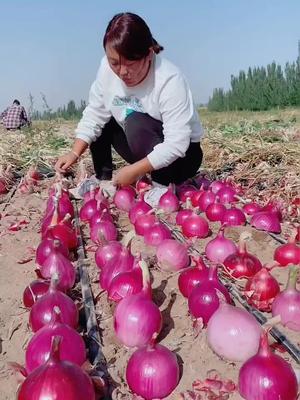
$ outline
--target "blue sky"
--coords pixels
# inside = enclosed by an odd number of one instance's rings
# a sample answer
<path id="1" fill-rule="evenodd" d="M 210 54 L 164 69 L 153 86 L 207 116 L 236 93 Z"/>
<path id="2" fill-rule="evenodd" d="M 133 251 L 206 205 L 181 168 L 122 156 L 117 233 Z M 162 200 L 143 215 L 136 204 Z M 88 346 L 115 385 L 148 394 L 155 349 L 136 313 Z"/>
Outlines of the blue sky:
<path id="1" fill-rule="evenodd" d="M 297 56 L 297 43 L 300 38 L 300 0 L 188 0 L 184 1 L 156 0 L 147 1 L 131 0 L 127 2 L 118 0 L 0 0 L 0 111 L 16 97 L 28 107 L 28 92 L 33 94 L 36 108 L 41 108 L 41 92 L 45 94 L 49 104 L 54 109 L 72 99 L 76 101 L 87 98 L 90 85 L 94 78 L 101 58 L 103 56 L 102 39 L 107 23 L 114 14 L 121 11 L 130 11 L 140 14 L 148 23 L 154 36 L 165 48 L 164 55 L 181 68 L 188 79 L 196 102 L 206 102 L 215 87 L 229 88 L 230 75 L 252 66 L 266 65 L 274 60 L 283 66 L 287 61 L 294 61 Z"/>

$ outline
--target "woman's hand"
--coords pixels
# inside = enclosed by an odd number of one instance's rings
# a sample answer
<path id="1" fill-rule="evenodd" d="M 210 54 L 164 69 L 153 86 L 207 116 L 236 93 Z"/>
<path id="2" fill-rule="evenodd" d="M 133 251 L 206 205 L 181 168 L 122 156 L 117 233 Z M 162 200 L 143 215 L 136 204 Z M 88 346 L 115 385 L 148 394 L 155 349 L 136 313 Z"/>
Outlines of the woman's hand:
<path id="1" fill-rule="evenodd" d="M 64 173 L 68 170 L 69 167 L 76 163 L 79 157 L 73 152 L 71 151 L 67 153 L 58 158 L 58 159 L 55 165 L 55 169 L 57 172 Z"/>
<path id="2" fill-rule="evenodd" d="M 137 181 L 140 175 L 136 168 L 135 168 L 135 164 L 123 167 L 119 170 L 117 172 L 113 178 L 113 184 L 116 186 L 127 186 Z"/>

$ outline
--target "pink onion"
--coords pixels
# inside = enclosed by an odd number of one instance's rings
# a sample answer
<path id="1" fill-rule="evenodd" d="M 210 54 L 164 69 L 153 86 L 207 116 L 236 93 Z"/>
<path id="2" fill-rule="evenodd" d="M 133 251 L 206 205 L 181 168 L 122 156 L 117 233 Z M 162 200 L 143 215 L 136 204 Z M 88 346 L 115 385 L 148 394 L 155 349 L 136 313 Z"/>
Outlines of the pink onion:
<path id="1" fill-rule="evenodd" d="M 199 207 L 199 199 L 202 195 L 204 192 L 203 188 L 198 190 L 191 193 L 191 202 L 193 207 Z"/>
<path id="2" fill-rule="evenodd" d="M 254 202 L 252 202 L 244 204 L 243 209 L 244 212 L 248 215 L 252 215 L 256 214 L 256 213 L 261 211 L 261 206 L 258 204 Z"/>
<path id="3" fill-rule="evenodd" d="M 151 214 L 151 210 L 149 213 L 137 216 L 135 223 L 134 222 L 135 232 L 139 235 L 144 236 L 149 229 L 150 228 L 154 225 L 155 222 L 157 222 L 157 219 L 155 215 Z"/>
<path id="4" fill-rule="evenodd" d="M 272 305 L 272 312 L 273 316 L 280 315 L 281 323 L 288 328 L 295 331 L 300 332 L 300 291 L 296 289 L 296 283 L 298 271 L 297 267 L 291 267 L 289 273 L 289 278 L 288 283 L 285 290 L 284 290 L 276 296 Z"/>
<path id="5" fill-rule="evenodd" d="M 261 211 L 264 212 L 266 211 L 269 212 L 275 213 L 279 221 L 282 222 L 283 218 L 282 211 L 282 205 L 281 205 L 278 203 L 273 202 L 269 201 L 266 205 L 261 208 Z"/>
<path id="6" fill-rule="evenodd" d="M 213 203 L 207 206 L 206 211 L 205 211 L 207 219 L 210 221 L 216 222 L 217 221 L 222 221 L 224 213 L 225 213 L 226 209 L 226 207 L 218 202 L 214 203 Z"/>
<path id="7" fill-rule="evenodd" d="M 46 213 L 53 211 L 53 210 L 55 206 L 55 202 L 54 197 L 56 197 L 58 202 L 58 210 L 59 214 L 63 217 L 67 214 L 70 214 L 73 219 L 74 215 L 74 208 L 69 196 L 68 192 L 62 190 L 61 186 L 59 185 L 55 194 L 56 195 L 51 195 L 48 199 L 46 207 Z"/>
<path id="8" fill-rule="evenodd" d="M 188 299 L 189 310 L 192 316 L 196 318 L 201 318 L 204 324 L 206 325 L 211 317 L 218 308 L 220 303 L 220 296 L 224 296 L 224 301 L 231 302 L 231 299 L 228 291 L 225 286 L 221 284 L 218 278 L 216 266 L 211 266 L 209 271 L 209 275 L 207 279 L 203 281 L 193 289 Z"/>
<path id="9" fill-rule="evenodd" d="M 171 239 L 172 235 L 170 230 L 166 225 L 159 221 L 158 221 L 150 227 L 146 232 L 144 236 L 144 241 L 147 245 L 156 247 L 160 245 L 165 239 Z"/>
<path id="10" fill-rule="evenodd" d="M 260 341 L 258 353 L 246 361 L 242 366 L 239 372 L 239 381 L 238 383 L 240 395 L 245 399 L 262 400 L 296 400 L 298 389 L 297 379 L 295 373 L 289 363 L 279 356 L 272 353 L 268 343 L 267 332 L 263 332 Z"/>
<path id="11" fill-rule="evenodd" d="M 185 269 L 179 276 L 178 281 L 178 285 L 180 291 L 184 297 L 188 298 L 192 290 L 200 283 L 208 278 L 208 272 L 209 270 L 200 256 L 199 258 L 194 260 L 196 264 L 194 267 Z"/>
<path id="12" fill-rule="evenodd" d="M 64 246 L 71 250 L 75 249 L 77 246 L 77 237 L 75 232 L 67 223 L 68 213 L 63 220 L 57 224 L 52 225 L 52 222 L 51 224 L 48 228 L 45 234 L 44 238 L 47 238 L 56 239 L 62 242 Z"/>
<path id="13" fill-rule="evenodd" d="M 229 209 L 226 209 L 221 220 L 222 225 L 223 224 L 226 224 L 226 226 L 234 226 L 245 225 L 246 221 L 246 218 L 243 212 L 239 209 L 233 206 Z"/>
<path id="14" fill-rule="evenodd" d="M 253 215 L 251 219 L 250 224 L 254 227 L 259 230 L 261 230 L 274 233 L 280 233 L 281 231 L 280 221 L 279 220 L 277 214 L 273 212 L 266 211 L 264 212 L 259 212 Z"/>
<path id="15" fill-rule="evenodd" d="M 69 257 L 69 251 L 67 247 L 62 243 L 54 240 L 50 238 L 46 238 L 42 240 L 37 248 L 36 253 L 36 263 L 40 265 L 42 265 L 46 258 L 50 255 L 54 248 L 54 247 L 62 253 L 65 257 Z"/>
<path id="16" fill-rule="evenodd" d="M 248 303 L 253 306 L 262 311 L 270 311 L 272 303 L 274 299 L 280 291 L 279 285 L 276 279 L 268 271 L 265 267 L 260 270 L 252 277 L 248 280 L 245 286 L 245 294 L 247 298 Z"/>
<path id="17" fill-rule="evenodd" d="M 141 292 L 143 286 L 142 275 L 142 271 L 139 263 L 144 261 L 139 261 L 134 268 L 130 271 L 120 273 L 113 278 L 110 284 L 108 291 L 108 299 L 115 302 L 119 302 L 124 298 L 137 293 Z M 149 298 L 151 298 L 151 287 L 149 284 L 148 293 Z"/>
<path id="18" fill-rule="evenodd" d="M 219 191 L 215 194 L 218 196 L 220 203 L 224 204 L 228 204 L 236 201 L 236 191 L 230 186 L 225 186 L 218 190 Z"/>
<path id="19" fill-rule="evenodd" d="M 59 251 L 60 245 L 59 241 L 55 240 L 54 243 L 53 250 L 40 267 L 40 272 L 42 277 L 46 279 L 50 278 L 56 272 L 59 278 L 57 288 L 62 291 L 65 291 L 72 288 L 75 283 L 75 279 L 76 275 L 74 265 Z"/>
<path id="20" fill-rule="evenodd" d="M 164 211 L 166 213 L 171 213 L 177 211 L 179 207 L 179 201 L 177 197 L 174 192 L 174 185 L 170 184 L 168 189 L 167 192 L 162 195 L 159 200 L 158 207 Z"/>
<path id="21" fill-rule="evenodd" d="M 207 190 L 209 191 L 204 191 L 199 198 L 198 202 L 199 210 L 205 212 L 207 207 L 215 202 L 216 196 L 211 190 Z"/>
<path id="22" fill-rule="evenodd" d="M 66 400 L 95 400 L 95 394 L 92 382 L 88 375 L 77 365 L 67 361 L 62 361 L 60 357 L 60 343 L 61 339 L 59 336 L 55 336 L 52 340 L 51 348 L 49 358 L 44 364 L 34 370 L 25 380 L 19 390 L 17 399 L 20 400 L 57 400 L 61 399 Z"/>
<path id="23" fill-rule="evenodd" d="M 132 392 L 147 400 L 154 399 L 162 399 L 171 394 L 176 387 L 179 381 L 179 368 L 176 356 L 170 350 L 163 346 L 158 344 L 149 344 L 149 345 L 135 351 L 130 358 L 126 370 L 126 380 Z"/>
<path id="24" fill-rule="evenodd" d="M 89 222 L 93 215 L 96 213 L 97 209 L 97 201 L 95 198 L 95 192 L 94 187 L 91 187 L 90 192 L 90 199 L 84 203 L 79 212 L 79 216 L 82 222 Z"/>
<path id="25" fill-rule="evenodd" d="M 206 190 L 211 186 L 212 182 L 203 175 L 198 175 L 194 180 L 199 187 L 203 187 L 204 190 Z"/>
<path id="26" fill-rule="evenodd" d="M 224 230 L 222 227 L 215 238 L 208 242 L 205 248 L 205 253 L 208 259 L 211 261 L 218 263 L 223 263 L 226 258 L 228 256 L 237 252 L 237 248 L 233 241 L 224 237 Z"/>
<path id="27" fill-rule="evenodd" d="M 212 350 L 220 357 L 230 361 L 238 362 L 244 362 L 257 353 L 261 332 L 261 327 L 255 318 L 248 312 L 243 309 L 222 302 L 219 307 L 211 317 L 208 323 L 207 330 L 207 337 L 208 343 Z"/>
<path id="28" fill-rule="evenodd" d="M 186 202 L 187 199 L 192 197 L 196 192 L 197 190 L 195 186 L 187 184 L 184 184 L 177 186 L 177 192 L 179 199 L 182 203 Z"/>
<path id="29" fill-rule="evenodd" d="M 296 245 L 295 236 L 297 235 L 293 235 L 293 236 L 289 238 L 289 243 L 285 244 L 282 245 L 276 248 L 274 254 L 274 260 L 277 261 L 280 266 L 286 266 L 290 264 L 300 264 L 300 247 Z"/>
<path id="30" fill-rule="evenodd" d="M 60 311 L 58 307 L 54 307 L 50 323 L 42 328 L 37 332 L 34 335 L 31 339 L 27 347 L 25 356 L 26 360 L 26 369 L 28 373 L 32 372 L 33 370 L 42 365 L 48 360 L 50 353 L 52 338 L 55 336 L 60 336 L 62 340 L 60 347 L 61 360 L 67 360 L 80 366 L 86 361 L 86 353 L 85 344 L 80 334 L 67 325 L 62 323 L 60 315 Z"/>
<path id="31" fill-rule="evenodd" d="M 132 224 L 134 224 L 138 215 L 146 214 L 148 212 L 153 208 L 145 202 L 142 195 L 140 200 L 136 201 L 129 211 L 129 218 Z"/>
<path id="32" fill-rule="evenodd" d="M 108 290 L 111 283 L 114 277 L 121 273 L 131 271 L 134 266 L 134 258 L 130 252 L 126 248 L 122 248 L 118 255 L 107 262 L 104 267 L 101 271 L 100 276 L 100 280 L 99 278 L 101 289 Z"/>
<path id="33" fill-rule="evenodd" d="M 204 238 L 208 236 L 209 232 L 209 226 L 206 220 L 200 216 L 194 213 L 190 217 L 186 218 L 182 224 L 182 231 L 185 236 L 189 238 L 191 237 Z"/>
<path id="34" fill-rule="evenodd" d="M 97 266 L 101 269 L 105 266 L 107 262 L 108 262 L 112 259 L 118 256 L 121 251 L 123 247 L 121 243 L 116 241 L 112 241 L 99 247 L 98 248 L 95 253 L 95 261 Z"/>
<path id="35" fill-rule="evenodd" d="M 246 243 L 243 237 L 243 233 L 240 237 L 239 247 L 236 253 L 231 254 L 225 258 L 223 263 L 227 272 L 234 278 L 248 278 L 253 276 L 263 267 L 259 259 L 253 255 L 247 252 Z"/>
<path id="36" fill-rule="evenodd" d="M 162 317 L 159 309 L 153 301 L 149 297 L 150 278 L 148 269 L 145 264 L 141 264 L 143 271 L 143 290 L 139 293 L 126 297 L 117 304 L 114 315 L 114 328 L 116 335 L 122 344 L 128 347 L 140 347 L 149 343 L 154 334 L 160 332 L 162 325 Z"/>
<path id="37" fill-rule="evenodd" d="M 152 188 L 152 184 L 150 180 L 147 176 L 143 176 L 143 177 L 139 179 L 136 183 L 136 189 L 138 193 L 141 193 L 146 191 Z"/>
<path id="38" fill-rule="evenodd" d="M 86 192 L 85 192 L 83 196 L 83 200 L 84 204 L 88 202 L 88 201 L 92 199 L 96 199 L 96 200 L 102 197 L 103 196 L 101 190 L 100 192 L 100 187 L 93 187 L 91 186 L 89 190 Z M 100 195 L 100 197 L 97 196 Z"/>
<path id="39" fill-rule="evenodd" d="M 132 187 L 128 186 L 117 190 L 114 196 L 113 202 L 119 210 L 122 210 L 128 212 L 131 208 L 134 203 L 135 195 L 135 191 Z"/>
<path id="40" fill-rule="evenodd" d="M 187 246 L 173 239 L 166 239 L 156 248 L 156 255 L 158 262 L 159 266 L 164 270 L 169 271 L 177 271 L 184 268 L 188 266 L 190 261 L 187 250 Z"/>
<path id="41" fill-rule="evenodd" d="M 23 293 L 23 303 L 26 308 L 31 308 L 35 302 L 47 292 L 49 288 L 50 283 L 44 280 L 38 279 L 39 280 L 35 280 L 28 285 L 25 289 Z"/>
<path id="42" fill-rule="evenodd" d="M 31 309 L 29 319 L 30 325 L 33 332 L 37 331 L 45 325 L 49 324 L 51 320 L 53 309 L 56 305 L 61 311 L 62 322 L 76 329 L 78 322 L 78 312 L 77 308 L 75 304 L 68 296 L 61 292 L 56 289 L 57 281 L 57 276 L 54 274 L 51 280 L 50 286 L 48 292 L 35 302 Z"/>
<path id="43" fill-rule="evenodd" d="M 90 235 L 92 241 L 97 244 L 100 245 L 107 242 L 116 240 L 118 235 L 117 229 L 113 223 L 109 221 L 102 221 L 102 219 L 99 223 L 95 223 L 95 224 L 91 226 L 91 230 Z"/>
<path id="44" fill-rule="evenodd" d="M 100 209 L 98 208 L 96 212 L 94 214 L 89 221 L 89 225 L 91 230 L 94 224 L 97 224 L 103 221 L 109 221 L 113 223 L 114 221 L 112 216 L 110 212 L 106 208 L 102 209 Z"/>

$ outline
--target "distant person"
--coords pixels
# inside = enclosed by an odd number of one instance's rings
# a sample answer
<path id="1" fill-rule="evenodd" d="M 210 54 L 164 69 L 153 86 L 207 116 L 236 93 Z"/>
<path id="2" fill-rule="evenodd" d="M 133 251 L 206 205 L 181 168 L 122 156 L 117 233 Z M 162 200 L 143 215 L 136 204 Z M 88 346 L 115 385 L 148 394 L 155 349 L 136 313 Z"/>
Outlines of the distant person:
<path id="1" fill-rule="evenodd" d="M 118 186 L 125 186 L 135 182 L 146 173 L 150 173 L 154 182 L 164 185 L 171 183 L 179 184 L 195 175 L 202 162 L 202 153 L 200 142 L 203 131 L 187 80 L 178 68 L 159 54 L 164 48 L 154 39 L 146 22 L 136 14 L 127 12 L 115 15 L 107 26 L 103 41 L 105 53 L 96 78 L 90 89 L 89 101 L 76 130 L 76 137 L 71 151 L 60 157 L 56 163 L 56 170 L 63 173 L 76 162 L 86 149 L 90 148 L 96 176 L 99 180 L 111 180 L 113 167 L 112 158 L 112 145 L 122 158 L 130 164 L 119 169 L 114 176 L 113 183 Z"/>
<path id="2" fill-rule="evenodd" d="M 14 100 L 12 105 L 10 106 L 1 113 L 0 118 L 0 119 L 7 130 L 10 130 L 21 129 L 22 126 L 29 125 L 30 121 L 23 106 L 21 106 L 19 100 Z"/>

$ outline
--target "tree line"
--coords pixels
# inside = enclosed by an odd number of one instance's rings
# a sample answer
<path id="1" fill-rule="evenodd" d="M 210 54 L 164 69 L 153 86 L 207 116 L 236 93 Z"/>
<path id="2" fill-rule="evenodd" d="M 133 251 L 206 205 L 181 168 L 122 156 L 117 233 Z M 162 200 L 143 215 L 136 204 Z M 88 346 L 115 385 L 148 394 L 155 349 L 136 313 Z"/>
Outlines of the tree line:
<path id="1" fill-rule="evenodd" d="M 241 110 L 257 111 L 266 110 L 276 107 L 300 106 L 300 54 L 296 62 L 286 64 L 284 69 L 274 61 L 266 67 L 261 67 L 249 68 L 247 72 L 241 71 L 238 76 L 231 76 L 231 88 L 225 92 L 222 88 L 218 88 L 213 91 L 213 94 L 208 103 L 208 109 L 212 111 Z"/>
<path id="2" fill-rule="evenodd" d="M 33 97 L 30 93 L 29 98 L 30 102 L 29 113 L 32 119 L 37 120 L 48 120 L 59 119 L 59 118 L 68 120 L 81 118 L 82 113 L 86 106 L 85 100 L 81 100 L 79 105 L 76 105 L 75 101 L 71 100 L 65 105 L 56 109 L 58 110 L 52 110 L 49 106 L 45 95 L 41 94 L 43 105 L 43 111 L 39 111 L 34 109 L 33 102 Z"/>

